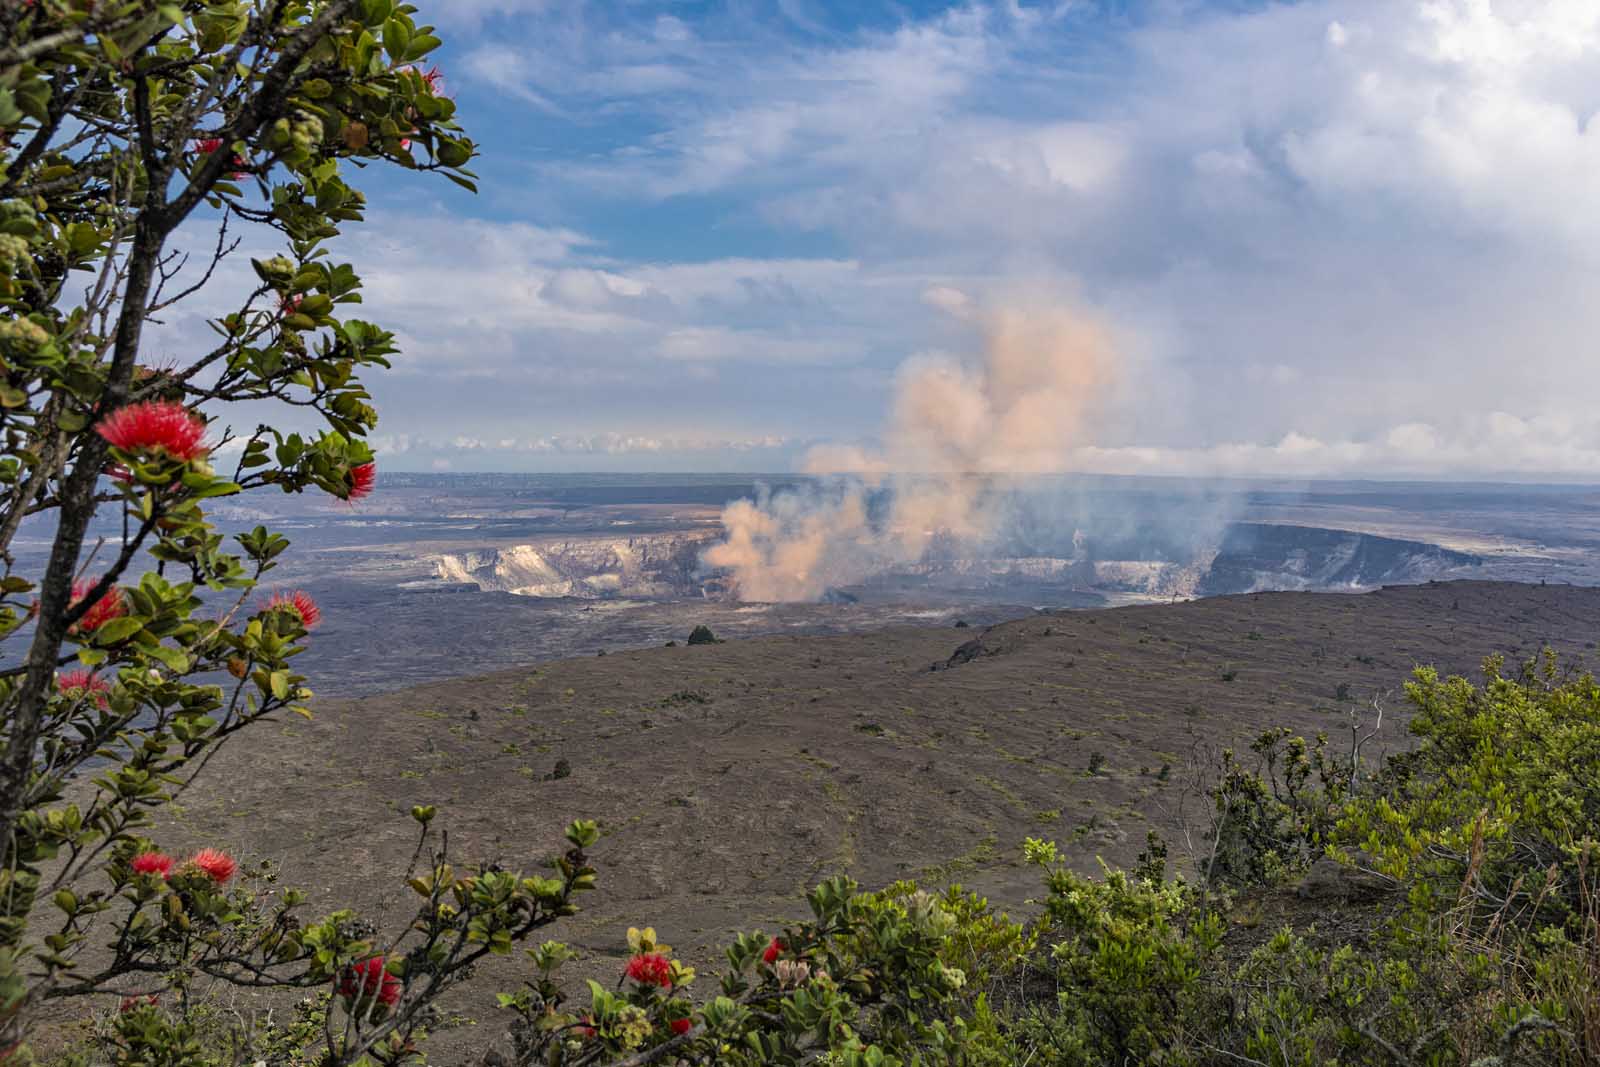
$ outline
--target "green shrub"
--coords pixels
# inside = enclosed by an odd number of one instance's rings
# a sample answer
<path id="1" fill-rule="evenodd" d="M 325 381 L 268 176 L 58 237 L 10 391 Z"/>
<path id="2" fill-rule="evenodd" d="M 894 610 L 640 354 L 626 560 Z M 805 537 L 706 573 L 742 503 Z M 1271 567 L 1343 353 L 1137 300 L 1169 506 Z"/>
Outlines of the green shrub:
<path id="1" fill-rule="evenodd" d="M 1045 1011 L 1035 1010 L 1023 1018 L 1017 1039 L 1041 1063 L 1064 1065 L 1120 1063 L 1181 1062 L 1181 1052 L 1189 1045 L 1188 1024 L 1204 1013 L 1204 975 L 1222 941 L 1223 921 L 1197 890 L 1181 880 L 1153 880 L 1106 868 L 1100 881 L 1075 873 L 1061 863 L 1056 845 L 1029 839 L 1024 856 L 1045 870 L 1047 893 L 1039 937 L 1048 950 L 1041 964 L 1057 985 L 1056 1003 Z"/>

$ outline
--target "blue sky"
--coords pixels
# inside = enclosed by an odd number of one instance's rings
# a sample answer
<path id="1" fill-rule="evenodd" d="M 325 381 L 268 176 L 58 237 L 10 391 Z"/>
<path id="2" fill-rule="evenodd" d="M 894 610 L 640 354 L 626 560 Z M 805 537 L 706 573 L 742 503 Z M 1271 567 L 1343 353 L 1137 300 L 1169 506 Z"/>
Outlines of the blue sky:
<path id="1" fill-rule="evenodd" d="M 385 175 L 373 187 L 374 224 L 344 248 L 366 278 L 372 316 L 400 330 L 407 350 L 395 373 L 377 381 L 383 461 L 393 469 L 796 469 L 820 446 L 857 446 L 871 460 L 918 465 L 929 426 L 911 424 L 919 373 L 945 367 L 974 393 L 964 461 L 1006 470 L 1019 447 L 1026 467 L 1128 473 L 1591 478 L 1600 467 L 1599 364 L 1600 198 L 1600 6 L 1589 0 L 1304 0 L 1294 3 L 755 0 L 438 0 L 420 5 L 448 42 L 439 59 L 462 119 L 483 144 L 481 195 Z M 1109 348 L 1092 373 L 1054 377 L 1060 413 L 1038 441 L 1023 444 L 995 350 L 998 329 L 1019 321 L 1090 323 Z M 1078 358 L 1029 326 L 1039 361 Z"/>

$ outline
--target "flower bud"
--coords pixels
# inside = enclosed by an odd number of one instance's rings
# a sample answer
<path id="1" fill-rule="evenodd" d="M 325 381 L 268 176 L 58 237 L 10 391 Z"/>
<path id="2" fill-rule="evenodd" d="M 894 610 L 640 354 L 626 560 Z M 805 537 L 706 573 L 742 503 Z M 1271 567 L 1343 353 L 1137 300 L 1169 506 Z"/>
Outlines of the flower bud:
<path id="1" fill-rule="evenodd" d="M 0 322 L 0 352 L 8 355 L 29 356 L 36 354 L 50 342 L 52 336 L 45 329 L 27 318 L 18 317 Z"/>
<path id="2" fill-rule="evenodd" d="M 29 244 L 23 237 L 10 234 L 0 234 L 0 271 L 12 272 L 18 267 L 27 262 L 31 255 Z"/>

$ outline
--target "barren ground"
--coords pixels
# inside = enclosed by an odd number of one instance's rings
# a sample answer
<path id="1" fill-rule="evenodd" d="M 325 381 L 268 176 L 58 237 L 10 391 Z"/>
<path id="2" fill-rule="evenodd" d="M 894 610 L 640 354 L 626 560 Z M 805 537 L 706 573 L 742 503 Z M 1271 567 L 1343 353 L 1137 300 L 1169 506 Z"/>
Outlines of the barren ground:
<path id="1" fill-rule="evenodd" d="M 969 884 L 1022 913 L 1038 882 L 1018 861 L 1023 837 L 1081 838 L 1069 850 L 1080 865 L 1131 863 L 1152 827 L 1184 849 L 1170 815 L 1195 742 L 1242 743 L 1274 724 L 1339 735 L 1348 729 L 1340 685 L 1358 702 L 1388 691 L 1387 744 L 1404 744 L 1401 684 L 1418 663 L 1469 675 L 1490 652 L 1529 655 L 1546 643 L 1571 654 L 1588 650 L 1600 627 L 1600 589 L 1447 582 L 1357 595 L 1265 593 L 1168 605 L 1034 616 L 986 629 L 899 628 L 852 636 L 755 638 L 710 646 L 661 648 L 553 663 L 318 706 L 316 719 L 265 726 L 220 753 L 163 838 L 164 844 L 220 844 L 249 859 L 272 859 L 320 905 L 353 904 L 399 928 L 413 899 L 399 879 L 414 842 L 410 805 L 436 803 L 454 855 L 531 870 L 557 849 L 561 827 L 576 816 L 599 819 L 606 835 L 594 853 L 603 878 L 577 919 L 550 932 L 587 955 L 577 974 L 616 975 L 628 924 L 649 924 L 693 962 L 714 967 L 731 933 L 801 917 L 805 888 L 838 871 L 875 887 L 900 878 Z M 481 975 L 458 1009 L 477 1021 L 447 1038 L 457 1050 L 482 1047 L 500 1032 L 490 993 L 515 984 L 516 958 Z M 976 638 L 985 654 L 946 668 L 957 647 Z M 546 779 L 559 759 L 571 766 L 569 777 Z"/>

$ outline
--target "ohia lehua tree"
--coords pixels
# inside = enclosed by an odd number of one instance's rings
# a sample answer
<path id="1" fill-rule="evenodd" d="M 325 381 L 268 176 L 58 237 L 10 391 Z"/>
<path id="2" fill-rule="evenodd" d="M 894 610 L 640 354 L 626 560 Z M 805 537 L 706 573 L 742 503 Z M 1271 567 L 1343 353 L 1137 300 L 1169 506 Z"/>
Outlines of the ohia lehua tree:
<path id="1" fill-rule="evenodd" d="M 0 25 L 0 565 L 0 1056 L 23 1056 L 36 1017 L 54 999 L 120 997 L 105 1046 L 117 1061 L 178 1063 L 202 1041 L 172 1005 L 198 976 L 252 985 L 324 988 L 343 1011 L 323 1021 L 327 1062 L 347 1062 L 409 1045 L 423 1006 L 471 960 L 570 909 L 568 894 L 593 880 L 580 852 L 593 830 L 578 826 L 555 879 L 455 875 L 441 862 L 417 878 L 430 915 L 405 959 L 345 913 L 314 925 L 295 918 L 297 894 L 279 894 L 267 908 L 236 880 L 236 861 L 218 848 L 175 860 L 142 836 L 154 811 L 184 788 L 219 741 L 269 716 L 303 709 L 310 690 L 292 662 L 321 613 L 305 593 L 257 591 L 288 543 L 263 527 L 226 539 L 207 518 L 207 501 L 259 489 L 314 490 L 352 501 L 373 491 L 375 460 L 364 439 L 377 420 L 361 377 L 396 352 L 392 333 L 356 316 L 361 280 L 327 245 L 364 216 L 365 198 L 348 180 L 362 167 L 385 166 L 436 173 L 471 188 L 474 149 L 427 58 L 441 43 L 412 7 L 387 0 L 279 0 L 159 3 L 148 0 L 2 0 Z M 151 327 L 165 311 L 204 292 L 224 260 L 271 244 L 276 253 L 249 259 L 255 281 L 212 319 L 210 342 L 175 359 L 149 359 Z M 230 421 L 246 402 L 249 411 L 292 410 L 301 433 Z M 17 551 L 20 534 L 49 540 L 43 557 Z"/>

